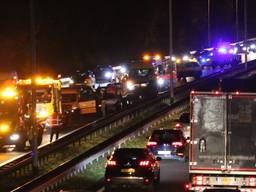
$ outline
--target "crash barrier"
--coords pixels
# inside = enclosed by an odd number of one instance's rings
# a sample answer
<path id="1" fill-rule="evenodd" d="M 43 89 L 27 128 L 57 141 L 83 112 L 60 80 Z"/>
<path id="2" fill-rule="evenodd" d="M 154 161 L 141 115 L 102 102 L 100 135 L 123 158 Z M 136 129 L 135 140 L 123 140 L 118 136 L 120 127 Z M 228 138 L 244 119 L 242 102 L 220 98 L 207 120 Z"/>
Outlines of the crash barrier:
<path id="1" fill-rule="evenodd" d="M 50 191 L 54 191 L 55 188 L 62 183 L 78 174 L 86 169 L 86 167 L 96 161 L 102 157 L 105 157 L 111 154 L 113 150 L 120 147 L 128 141 L 133 139 L 138 136 L 147 132 L 149 128 L 161 124 L 165 120 L 169 119 L 173 115 L 182 111 L 188 107 L 188 102 L 184 102 L 184 100 L 176 103 L 171 108 L 168 105 L 163 111 L 159 112 L 157 116 L 155 115 L 150 116 L 149 118 L 141 122 L 134 126 L 133 126 L 117 135 L 98 145 L 78 157 L 77 157 L 57 168 L 51 172 L 24 185 L 13 191 L 45 191 L 43 192 Z"/>

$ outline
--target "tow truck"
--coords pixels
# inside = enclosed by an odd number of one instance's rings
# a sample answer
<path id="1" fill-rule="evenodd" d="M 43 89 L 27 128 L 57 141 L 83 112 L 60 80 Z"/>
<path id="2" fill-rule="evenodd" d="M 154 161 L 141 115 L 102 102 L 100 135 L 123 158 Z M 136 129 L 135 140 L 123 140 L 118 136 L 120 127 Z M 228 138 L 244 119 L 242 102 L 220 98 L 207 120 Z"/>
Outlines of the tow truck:
<path id="1" fill-rule="evenodd" d="M 18 150 L 24 149 L 25 145 L 25 141 L 27 140 L 29 133 L 29 131 L 26 126 L 26 118 L 25 113 L 26 109 L 26 105 L 24 102 L 22 95 L 19 94 L 17 89 L 15 80 L 5 80 L 1 82 L 1 86 L 0 91 L 1 89 L 0 100 L 0 147 L 2 148 L 7 145 L 15 145 Z"/>
<path id="2" fill-rule="evenodd" d="M 39 122 L 43 122 L 54 112 L 56 112 L 62 114 L 61 97 L 61 84 L 59 80 L 55 80 L 51 78 L 43 78 L 39 77 L 35 79 L 36 85 L 35 84 L 36 93 L 36 116 Z M 18 88 L 22 90 L 24 94 L 27 94 L 28 99 L 31 94 L 31 79 L 27 79 L 23 80 L 19 80 L 18 83 Z"/>

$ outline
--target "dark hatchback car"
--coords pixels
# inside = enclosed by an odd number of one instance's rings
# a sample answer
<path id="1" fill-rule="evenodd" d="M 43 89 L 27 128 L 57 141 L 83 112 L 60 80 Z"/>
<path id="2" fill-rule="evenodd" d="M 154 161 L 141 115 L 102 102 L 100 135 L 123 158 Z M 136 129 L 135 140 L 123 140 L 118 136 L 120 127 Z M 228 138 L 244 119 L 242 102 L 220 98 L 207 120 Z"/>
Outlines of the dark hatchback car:
<path id="1" fill-rule="evenodd" d="M 164 159 L 171 159 L 185 161 L 187 156 L 186 151 L 186 146 L 187 142 L 183 134 L 182 130 L 178 129 L 157 129 L 152 132 L 152 135 L 148 138 L 147 147 L 153 154 Z"/>
<path id="2" fill-rule="evenodd" d="M 131 187 L 136 188 L 145 189 L 149 191 L 154 191 L 154 185 L 160 181 L 160 165 L 159 160 L 162 158 L 156 157 L 148 150 L 143 148 L 121 148 L 114 151 L 113 154 L 109 157 L 106 165 L 105 178 L 105 191 L 109 192 L 117 188 L 129 188 Z"/>

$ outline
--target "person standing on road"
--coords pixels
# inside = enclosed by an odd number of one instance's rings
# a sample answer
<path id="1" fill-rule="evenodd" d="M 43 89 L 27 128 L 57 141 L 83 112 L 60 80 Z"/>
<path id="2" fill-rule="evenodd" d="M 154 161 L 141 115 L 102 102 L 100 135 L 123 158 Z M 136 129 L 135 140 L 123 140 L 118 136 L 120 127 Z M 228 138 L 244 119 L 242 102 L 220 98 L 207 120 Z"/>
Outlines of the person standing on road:
<path id="1" fill-rule="evenodd" d="M 54 134 L 56 134 L 56 140 L 57 140 L 59 136 L 59 132 L 62 126 L 62 123 L 60 114 L 57 112 L 53 112 L 53 114 L 49 116 L 46 122 L 46 123 L 50 130 L 50 142 L 52 142 Z"/>

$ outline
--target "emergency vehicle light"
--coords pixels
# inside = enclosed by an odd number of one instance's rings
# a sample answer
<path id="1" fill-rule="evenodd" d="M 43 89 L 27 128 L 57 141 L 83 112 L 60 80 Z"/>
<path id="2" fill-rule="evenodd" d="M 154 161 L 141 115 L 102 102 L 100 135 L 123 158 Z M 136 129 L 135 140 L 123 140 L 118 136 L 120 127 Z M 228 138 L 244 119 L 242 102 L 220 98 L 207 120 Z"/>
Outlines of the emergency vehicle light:
<path id="1" fill-rule="evenodd" d="M 31 83 L 31 79 L 22 79 L 24 80 L 19 80 L 18 83 L 20 85 L 30 85 Z"/>
<path id="2" fill-rule="evenodd" d="M 17 95 L 17 93 L 14 88 L 10 87 L 5 88 L 2 92 L 2 96 L 5 97 L 13 97 Z"/>
<path id="3" fill-rule="evenodd" d="M 47 110 L 43 109 L 42 109 L 38 111 L 37 110 L 37 114 L 36 117 L 39 118 L 45 118 L 49 116 L 49 114 Z"/>
<path id="4" fill-rule="evenodd" d="M 8 132 L 10 128 L 9 125 L 5 124 L 1 124 L 0 127 L 0 133 L 7 133 Z"/>
<path id="5" fill-rule="evenodd" d="M 10 140 L 15 141 L 19 140 L 20 136 L 19 134 L 13 134 L 10 136 Z"/>
<path id="6" fill-rule="evenodd" d="M 43 79 L 39 77 L 40 78 L 36 78 L 36 84 L 41 85 L 46 85 L 54 83 L 54 80 L 51 78 L 47 78 Z"/>

